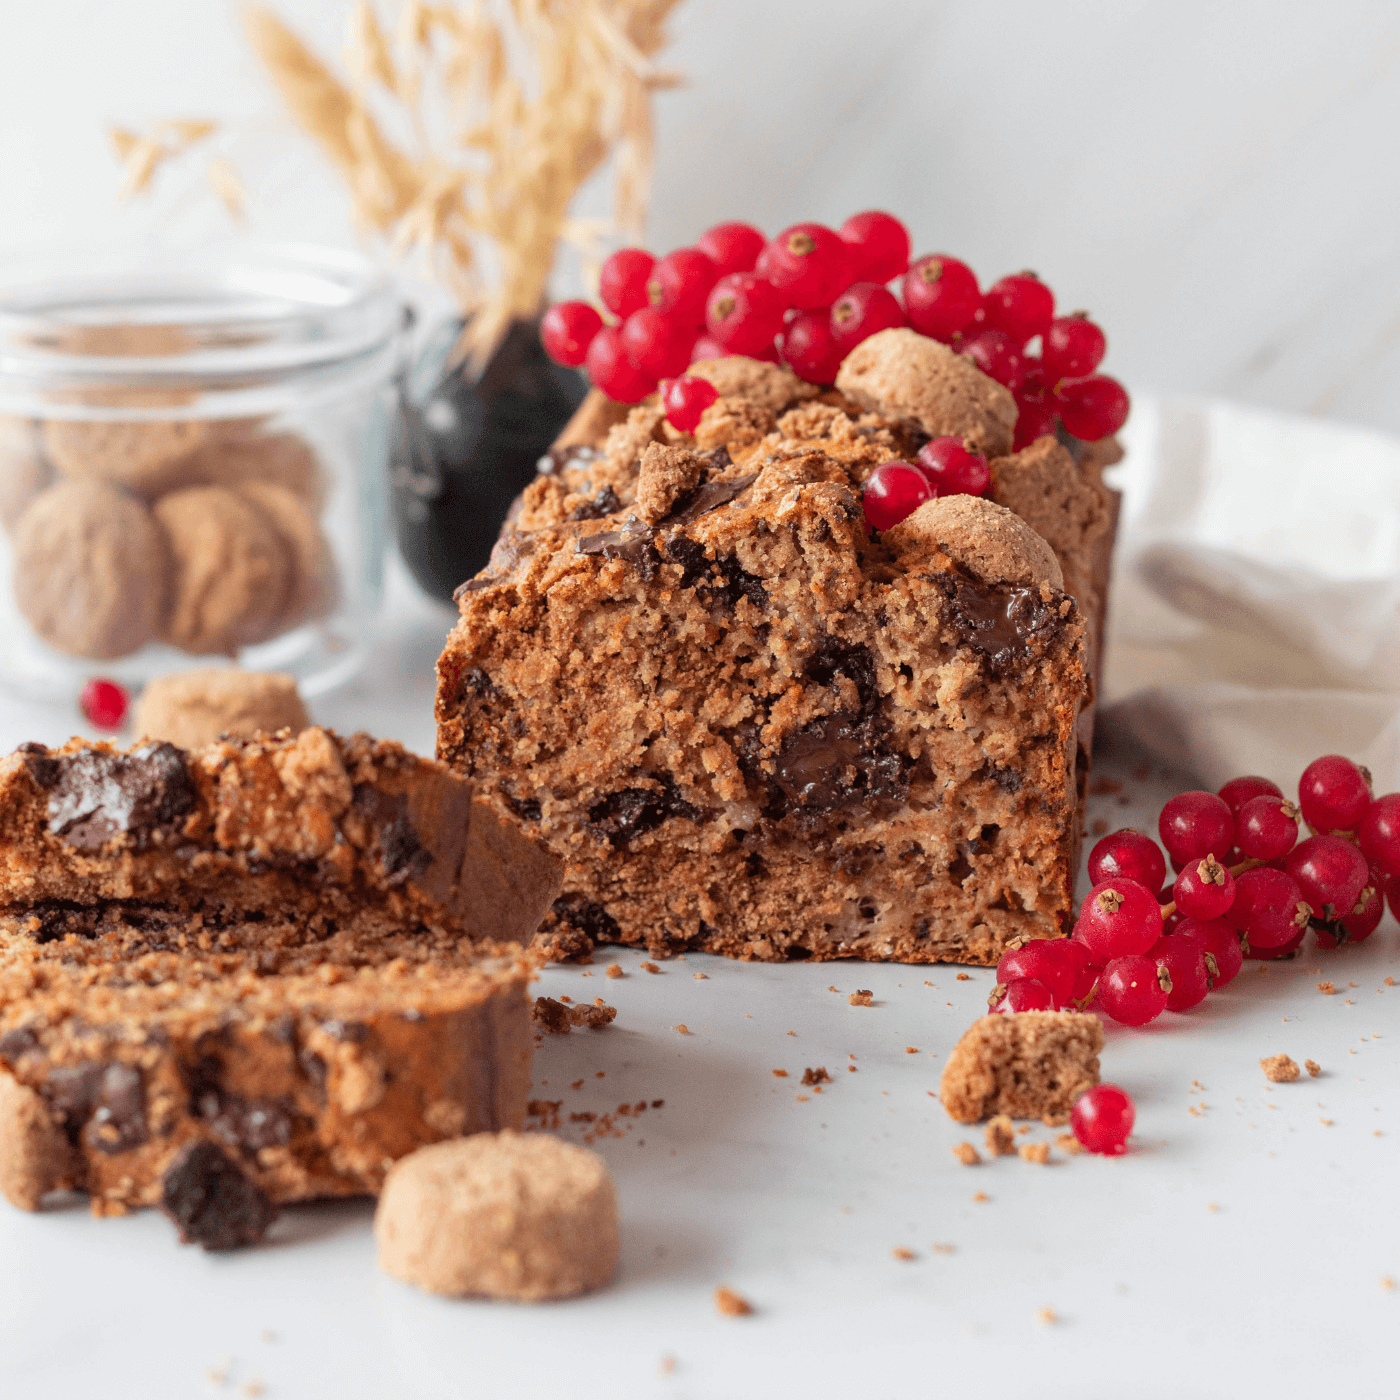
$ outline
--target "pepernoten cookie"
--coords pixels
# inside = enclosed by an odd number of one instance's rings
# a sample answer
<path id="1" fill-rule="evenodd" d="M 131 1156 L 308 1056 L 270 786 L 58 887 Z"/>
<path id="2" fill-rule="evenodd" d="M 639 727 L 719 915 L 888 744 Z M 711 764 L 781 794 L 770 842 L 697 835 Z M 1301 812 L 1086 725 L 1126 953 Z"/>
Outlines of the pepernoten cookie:
<path id="1" fill-rule="evenodd" d="M 188 462 L 191 453 L 208 437 L 209 425 L 197 420 L 150 421 L 46 420 L 41 431 L 46 455 L 60 474 L 72 480 L 107 482 L 152 499 L 189 481 Z"/>
<path id="2" fill-rule="evenodd" d="M 336 590 L 334 563 L 328 543 L 304 498 L 288 488 L 267 481 L 251 480 L 239 484 L 237 492 L 260 510 L 273 526 L 287 548 L 291 562 L 291 578 L 283 611 L 275 630 L 281 632 L 308 620 L 323 616 L 333 604 Z"/>
<path id="3" fill-rule="evenodd" d="M 284 613 L 293 574 L 292 553 L 265 513 L 234 491 L 216 487 L 196 487 L 166 494 L 153 509 L 169 540 L 171 562 L 170 601 L 162 636 L 172 644 L 194 654 L 233 654 L 274 634 Z"/>
<path id="4" fill-rule="evenodd" d="M 181 672 L 155 679 L 145 687 L 133 711 L 133 732 L 149 738 L 167 741 L 189 750 L 215 742 L 221 735 L 248 738 L 260 730 L 270 734 L 286 729 L 297 735 L 311 723 L 291 675 L 256 672 L 227 667 L 216 669 Z"/>
<path id="5" fill-rule="evenodd" d="M 298 434 L 234 431 L 231 425 L 224 425 L 220 432 L 210 435 L 192 456 L 188 464 L 189 479 L 193 483 L 234 487 L 253 482 L 271 483 L 290 491 L 314 510 L 320 506 L 324 492 L 323 472 L 310 446 Z"/>
<path id="6" fill-rule="evenodd" d="M 142 503 L 126 493 L 102 482 L 66 481 L 44 490 L 23 515 L 16 530 L 14 590 L 17 606 L 38 635 L 58 650 L 78 656 L 112 660 L 135 651 L 158 634 L 165 600 L 167 551 L 164 535 Z"/>
<path id="7" fill-rule="evenodd" d="M 12 534 L 20 518 L 40 492 L 51 483 L 53 473 L 41 450 L 37 425 L 26 419 L 0 415 L 0 527 Z"/>

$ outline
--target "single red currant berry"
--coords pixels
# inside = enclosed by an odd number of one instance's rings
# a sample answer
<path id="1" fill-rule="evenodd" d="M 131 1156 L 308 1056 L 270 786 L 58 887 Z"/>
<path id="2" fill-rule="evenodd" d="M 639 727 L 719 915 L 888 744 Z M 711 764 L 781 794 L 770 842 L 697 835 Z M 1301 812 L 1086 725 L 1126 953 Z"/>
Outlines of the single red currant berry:
<path id="1" fill-rule="evenodd" d="M 996 987 L 989 999 L 989 1008 L 992 1014 L 999 1014 L 1058 1009 L 1056 1001 L 1049 988 L 1036 979 L 1023 978 Z"/>
<path id="2" fill-rule="evenodd" d="M 652 306 L 644 306 L 631 314 L 622 325 L 622 344 L 633 364 L 653 381 L 679 374 L 688 364 L 693 338 L 693 327 Z"/>
<path id="3" fill-rule="evenodd" d="M 604 326 L 594 337 L 588 349 L 585 366 L 591 382 L 613 400 L 620 403 L 637 403 L 656 387 L 656 378 L 637 368 L 629 357 L 623 343 L 621 326 Z"/>
<path id="4" fill-rule="evenodd" d="M 1159 890 L 1165 882 L 1166 862 L 1157 844 L 1144 834 L 1132 829 L 1124 829 L 1102 838 L 1092 849 L 1088 862 L 1088 875 L 1094 884 L 1121 877 L 1136 881 L 1150 890 Z"/>
<path id="5" fill-rule="evenodd" d="M 1091 375 L 1080 379 L 1059 381 L 1055 387 L 1055 400 L 1061 420 L 1069 433 L 1083 441 L 1097 441 L 1116 433 L 1128 418 L 1130 403 L 1126 390 L 1114 379 L 1101 375 Z"/>
<path id="6" fill-rule="evenodd" d="M 710 334 L 726 347 L 727 353 L 761 357 L 772 351 L 774 339 L 783 328 L 785 303 L 769 282 L 753 273 L 736 273 L 720 278 L 711 290 L 706 303 L 706 326 Z"/>
<path id="7" fill-rule="evenodd" d="M 1332 835 L 1317 835 L 1302 841 L 1285 858 L 1285 871 L 1296 883 L 1303 898 L 1317 916 L 1325 918 L 1344 917 L 1356 904 L 1369 874 L 1366 859 L 1357 848 L 1344 838 Z"/>
<path id="8" fill-rule="evenodd" d="M 737 272 L 752 271 L 767 242 L 761 231 L 751 225 L 740 222 L 726 222 L 711 227 L 696 243 L 696 247 L 716 264 L 721 276 Z"/>
<path id="9" fill-rule="evenodd" d="M 1020 390 L 1026 371 L 1026 362 L 1015 340 L 1001 329 L 988 329 L 971 338 L 961 348 L 961 353 L 970 356 L 980 370 L 1015 393 Z"/>
<path id="10" fill-rule="evenodd" d="M 1304 819 L 1315 832 L 1354 831 L 1371 804 L 1370 773 L 1343 756 L 1329 755 L 1314 760 L 1303 772 L 1299 785 L 1299 803 Z"/>
<path id="11" fill-rule="evenodd" d="M 1365 941 L 1379 924 L 1385 909 L 1385 875 L 1372 865 L 1369 872 L 1368 880 L 1351 912 L 1331 926 L 1317 929 L 1318 946 L 1330 950 L 1343 942 L 1351 943 Z"/>
<path id="12" fill-rule="evenodd" d="M 1204 1000 L 1211 988 L 1212 973 L 1208 970 L 1206 949 L 1203 940 L 1196 936 L 1188 923 L 1185 933 L 1180 931 L 1161 937 L 1146 954 L 1157 964 L 1159 971 L 1165 970 L 1170 987 L 1165 1008 L 1178 1013 L 1190 1010 Z"/>
<path id="13" fill-rule="evenodd" d="M 1400 794 L 1386 794 L 1372 802 L 1358 824 L 1357 833 L 1360 849 L 1369 861 L 1390 877 L 1400 873 Z"/>
<path id="14" fill-rule="evenodd" d="M 819 311 L 795 312 L 780 336 L 782 356 L 794 373 L 808 382 L 816 384 L 833 384 L 844 356 L 832 332 L 830 316 Z"/>
<path id="15" fill-rule="evenodd" d="M 78 700 L 82 713 L 94 727 L 107 730 L 119 730 L 125 722 L 129 704 L 128 692 L 118 683 L 105 679 L 91 679 L 84 687 Z"/>
<path id="16" fill-rule="evenodd" d="M 1202 791 L 1191 791 L 1174 796 L 1164 806 L 1159 816 L 1159 835 L 1170 857 L 1180 866 L 1193 859 L 1198 859 L 1214 851 L 1229 852 L 1235 843 L 1234 819 L 1226 803 L 1214 794 Z"/>
<path id="17" fill-rule="evenodd" d="M 599 293 L 606 307 L 623 320 L 637 309 L 648 304 L 647 284 L 656 261 L 651 254 L 640 248 L 624 248 L 612 254 L 602 265 L 599 276 Z"/>
<path id="18" fill-rule="evenodd" d="M 933 439 L 919 450 L 917 462 L 928 478 L 935 495 L 942 497 L 961 494 L 984 496 L 991 485 L 990 467 L 984 456 L 969 449 L 964 440 L 953 435 Z"/>
<path id="19" fill-rule="evenodd" d="M 983 300 L 989 326 L 1006 332 L 1019 348 L 1038 335 L 1044 336 L 1050 329 L 1054 312 L 1054 297 L 1050 289 L 1031 271 L 1003 277 L 989 287 Z"/>
<path id="20" fill-rule="evenodd" d="M 884 286 L 871 282 L 858 282 L 846 290 L 831 307 L 830 324 L 834 339 L 843 356 L 864 340 L 881 330 L 902 327 L 905 323 L 904 313 L 897 300 Z"/>
<path id="21" fill-rule="evenodd" d="M 863 495 L 865 517 L 869 525 L 876 530 L 886 530 L 903 520 L 926 501 L 933 498 L 933 493 L 923 472 L 909 462 L 897 460 L 877 466 L 865 481 Z"/>
<path id="22" fill-rule="evenodd" d="M 1018 400 L 1019 410 L 1014 434 L 1013 451 L 1019 452 L 1042 437 L 1055 434 L 1056 415 L 1049 407 L 1042 403 Z"/>
<path id="23" fill-rule="evenodd" d="M 1135 1111 L 1132 1099 L 1121 1088 L 1103 1082 L 1088 1089 L 1076 1100 L 1071 1112 L 1071 1127 L 1074 1135 L 1087 1151 L 1100 1155 L 1122 1155 L 1126 1150 L 1126 1145 L 1135 1121 Z"/>
<path id="24" fill-rule="evenodd" d="M 1225 919 L 1205 921 L 1182 919 L 1177 926 L 1173 937 L 1191 935 L 1201 944 L 1205 957 L 1207 974 L 1211 990 L 1219 990 L 1233 980 L 1242 967 L 1243 957 L 1237 930 Z"/>
<path id="25" fill-rule="evenodd" d="M 1305 932 L 1311 911 L 1297 882 L 1284 872 L 1266 866 L 1241 873 L 1236 882 L 1235 898 L 1227 914 L 1229 922 L 1244 933 L 1250 948 L 1255 950 L 1279 947 Z"/>
<path id="26" fill-rule="evenodd" d="M 943 254 L 926 255 L 912 264 L 903 281 L 903 297 L 909 324 L 923 335 L 945 342 L 969 326 L 981 305 L 981 296 L 975 275 L 965 263 Z"/>
<path id="27" fill-rule="evenodd" d="M 1113 958 L 1146 952 L 1160 936 L 1162 925 L 1160 906 L 1156 894 L 1135 881 L 1119 877 L 1095 885 L 1082 902 L 1074 935 L 1089 948 L 1096 961 L 1106 963 Z"/>
<path id="28" fill-rule="evenodd" d="M 1173 899 L 1181 913 L 1193 919 L 1209 920 L 1224 915 L 1234 902 L 1235 882 L 1229 870 L 1210 853 L 1204 859 L 1188 861 L 1178 875 L 1173 888 Z"/>
<path id="29" fill-rule="evenodd" d="M 693 433 L 706 409 L 718 399 L 719 393 L 709 381 L 695 376 L 683 376 L 666 380 L 661 387 L 661 398 L 667 421 L 680 432 Z"/>
<path id="30" fill-rule="evenodd" d="M 1246 803 L 1255 797 L 1266 796 L 1283 797 L 1282 790 L 1266 778 L 1255 776 L 1244 776 L 1232 779 L 1219 789 L 1218 795 L 1227 805 L 1233 814 L 1237 814 Z"/>
<path id="31" fill-rule="evenodd" d="M 1236 840 L 1241 854 L 1247 858 L 1268 861 L 1286 855 L 1297 842 L 1299 810 L 1295 804 L 1278 796 L 1268 795 L 1250 798 L 1236 813 Z"/>
<path id="32" fill-rule="evenodd" d="M 1098 981 L 1103 968 L 1094 960 L 1090 951 L 1082 942 L 1072 938 L 1066 941 L 1071 948 L 1079 953 L 1072 992 L 1067 1003 L 1082 1011 L 1090 1005 L 1096 996 Z"/>
<path id="33" fill-rule="evenodd" d="M 727 357 L 731 353 L 725 346 L 705 330 L 696 339 L 692 347 L 690 357 L 690 364 L 694 365 L 697 361 L 717 359 Z"/>
<path id="34" fill-rule="evenodd" d="M 576 368 L 584 363 L 588 347 L 593 337 L 602 327 L 602 318 L 595 308 L 583 301 L 571 301 L 554 304 L 545 314 L 541 323 L 541 342 L 547 353 L 560 364 Z"/>
<path id="35" fill-rule="evenodd" d="M 720 275 L 720 270 L 713 260 L 700 250 L 691 248 L 674 251 L 655 264 L 647 284 L 648 298 L 650 305 L 668 314 L 676 321 L 684 323 L 692 330 L 705 321 L 705 297 Z"/>
<path id="36" fill-rule="evenodd" d="M 1083 964 L 1083 958 L 1075 953 L 1068 939 L 1036 939 L 1003 953 L 996 967 L 996 982 L 1008 986 L 1020 979 L 1033 979 L 1048 988 L 1057 1005 L 1065 1005 L 1072 996 L 1077 973 Z"/>
<path id="37" fill-rule="evenodd" d="M 1102 330 L 1087 318 L 1087 313 L 1079 311 L 1067 317 L 1055 318 L 1046 332 L 1042 354 L 1050 382 L 1086 376 L 1094 372 L 1104 357 L 1107 341 Z"/>
<path id="38" fill-rule="evenodd" d="M 1098 1003 L 1111 1018 L 1125 1025 L 1141 1026 L 1155 1019 L 1165 1009 L 1172 987 L 1170 975 L 1163 971 L 1154 959 L 1140 953 L 1111 959 L 1104 967 L 1098 986 Z"/>
<path id="39" fill-rule="evenodd" d="M 849 218 L 837 232 L 851 249 L 851 270 L 853 277 L 882 285 L 905 273 L 909 265 L 910 237 L 904 224 L 890 214 L 880 211 L 865 211 Z"/>
<path id="40" fill-rule="evenodd" d="M 838 233 L 820 224 L 804 223 L 785 229 L 768 246 L 765 264 L 767 277 L 786 304 L 803 309 L 829 307 L 852 280 L 850 250 Z"/>

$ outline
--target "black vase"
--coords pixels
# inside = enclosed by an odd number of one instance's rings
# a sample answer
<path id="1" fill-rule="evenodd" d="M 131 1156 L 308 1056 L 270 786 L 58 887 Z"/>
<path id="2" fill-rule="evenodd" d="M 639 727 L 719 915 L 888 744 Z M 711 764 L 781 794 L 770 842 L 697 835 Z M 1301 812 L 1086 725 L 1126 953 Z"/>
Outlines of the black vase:
<path id="1" fill-rule="evenodd" d="M 430 346 L 401 385 L 400 405 L 391 440 L 391 487 L 396 536 L 403 557 L 416 582 L 432 596 L 451 601 L 453 590 L 484 567 L 512 501 L 535 476 L 538 462 L 588 392 L 584 376 L 551 360 L 541 346 L 538 320 L 515 320 L 479 377 L 472 379 L 462 365 L 443 372 L 444 356 L 462 328 L 459 323 Z"/>

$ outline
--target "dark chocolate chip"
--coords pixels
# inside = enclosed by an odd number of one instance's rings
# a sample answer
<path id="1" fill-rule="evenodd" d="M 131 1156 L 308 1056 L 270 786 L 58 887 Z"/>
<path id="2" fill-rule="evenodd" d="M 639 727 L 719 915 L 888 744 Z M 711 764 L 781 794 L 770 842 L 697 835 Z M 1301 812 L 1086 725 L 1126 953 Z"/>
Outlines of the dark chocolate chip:
<path id="1" fill-rule="evenodd" d="M 179 1153 L 163 1176 L 161 1207 L 176 1225 L 182 1244 L 198 1243 L 209 1251 L 224 1251 L 259 1243 L 276 1217 L 276 1208 L 254 1182 L 213 1143 L 201 1141 L 190 1144 Z"/>
<path id="2" fill-rule="evenodd" d="M 24 755 L 24 767 L 38 786 L 45 790 L 53 788 L 59 781 L 62 771 L 62 765 L 59 759 L 51 756 L 44 745 L 33 743 L 25 743 L 20 745 L 16 751 Z"/>
<path id="3" fill-rule="evenodd" d="M 660 826 L 666 820 L 673 817 L 696 819 L 700 814 L 699 809 L 679 796 L 673 779 L 669 775 L 660 780 L 656 789 L 636 787 L 618 790 L 589 808 L 589 822 L 595 833 L 608 841 L 614 849 L 625 848 L 636 836 Z"/>
<path id="4" fill-rule="evenodd" d="M 966 644 L 983 656 L 990 672 L 997 677 L 1026 664 L 1034 646 L 1051 643 L 1062 627 L 1056 602 L 1043 603 L 1037 590 L 1025 587 L 981 586 L 950 572 L 938 576 L 937 583 L 950 604 L 948 621 L 965 636 Z"/>
<path id="5" fill-rule="evenodd" d="M 727 480 L 707 481 L 678 497 L 665 519 L 665 524 L 683 526 L 733 500 L 747 491 L 757 478 L 758 473 L 751 473 Z"/>
<path id="6" fill-rule="evenodd" d="M 555 900 L 551 910 L 556 918 L 584 934 L 597 943 L 619 941 L 621 937 L 620 926 L 602 905 L 590 902 L 574 903 L 573 897 L 565 896 Z"/>
<path id="7" fill-rule="evenodd" d="M 51 1106 L 56 1110 L 71 1141 L 77 1142 L 80 1133 L 88 1145 L 109 1155 L 125 1151 L 150 1140 L 145 1118 L 144 1079 L 139 1069 L 118 1063 L 54 1067 L 50 1069 L 41 1087 Z"/>
<path id="8" fill-rule="evenodd" d="M 191 1114 L 204 1120 L 224 1142 L 245 1152 L 254 1153 L 264 1148 L 286 1146 L 292 1139 L 298 1120 L 294 1107 L 286 1098 L 247 1098 L 227 1088 L 222 1082 L 223 1066 L 216 1055 L 203 1055 L 186 1075 Z"/>
<path id="9" fill-rule="evenodd" d="M 831 686 L 839 675 L 855 683 L 860 700 L 862 714 L 871 712 L 878 702 L 879 694 L 876 682 L 874 657 L 867 646 L 845 642 L 828 634 L 822 634 L 816 649 L 804 665 L 804 676 L 820 686 Z"/>
<path id="10" fill-rule="evenodd" d="M 13 1061 L 38 1048 L 40 1044 L 39 1036 L 32 1027 L 19 1027 L 0 1036 L 0 1056 Z"/>
<path id="11" fill-rule="evenodd" d="M 636 567 L 644 582 L 650 583 L 656 576 L 661 560 L 653 544 L 656 531 L 633 514 L 620 529 L 582 537 L 576 541 L 576 552 L 583 555 L 602 554 L 607 560 L 617 559 Z"/>
<path id="12" fill-rule="evenodd" d="M 998 787 L 1008 794 L 1014 794 L 1020 791 L 1024 782 L 1023 776 L 1019 770 L 998 765 L 993 765 L 991 769 L 991 775 Z"/>
<path id="13" fill-rule="evenodd" d="M 605 484 L 593 498 L 573 510 L 567 518 L 572 521 L 577 521 L 604 518 L 620 510 L 622 504 L 611 484 Z"/>
<path id="14" fill-rule="evenodd" d="M 432 863 L 433 855 L 420 844 L 416 830 L 407 817 L 407 797 L 403 794 L 388 794 L 370 784 L 360 784 L 353 789 L 353 804 L 355 809 L 377 832 L 379 869 L 389 887 L 401 885 L 422 875 Z"/>
<path id="15" fill-rule="evenodd" d="M 542 814 L 540 801 L 533 799 L 517 799 L 502 789 L 502 795 L 507 804 L 517 817 L 524 821 L 537 822 L 541 820 Z"/>
<path id="16" fill-rule="evenodd" d="M 128 835 L 140 849 L 159 831 L 169 828 L 195 807 L 195 793 L 183 752 L 170 743 L 147 743 L 128 755 L 86 749 L 59 759 L 63 771 L 52 786 L 48 806 L 48 830 L 82 851 L 97 851 L 116 836 Z"/>

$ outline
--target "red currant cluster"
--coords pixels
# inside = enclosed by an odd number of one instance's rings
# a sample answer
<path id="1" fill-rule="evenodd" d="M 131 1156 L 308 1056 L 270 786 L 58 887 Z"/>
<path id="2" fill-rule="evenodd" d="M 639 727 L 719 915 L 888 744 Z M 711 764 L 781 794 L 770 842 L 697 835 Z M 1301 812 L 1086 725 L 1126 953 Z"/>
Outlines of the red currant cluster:
<path id="1" fill-rule="evenodd" d="M 810 383 L 832 384 L 843 359 L 863 340 L 883 329 L 906 326 L 969 355 L 983 371 L 1012 391 L 1020 408 L 1015 441 L 1017 451 L 1055 428 L 1057 418 L 1077 438 L 1094 441 L 1118 431 L 1128 415 L 1129 397 L 1117 381 L 1095 372 L 1107 349 L 1104 332 L 1081 312 L 1056 317 L 1052 290 L 1029 271 L 1002 277 L 983 293 L 972 270 L 958 259 L 935 253 L 910 262 L 910 237 L 902 222 L 882 211 L 865 211 L 834 230 L 813 222 L 794 225 L 769 242 L 757 228 L 735 221 L 714 226 L 691 247 L 657 259 L 641 248 L 621 249 L 603 263 L 599 297 L 616 321 L 607 324 L 595 308 L 582 300 L 557 304 L 545 314 L 541 336 L 547 352 L 564 365 L 585 366 L 593 383 L 618 402 L 635 403 L 696 360 L 735 354 L 784 363 Z M 887 285 L 900 278 L 903 302 Z"/>
<path id="2" fill-rule="evenodd" d="M 1098 1006 L 1111 1018 L 1134 1027 L 1152 1021 L 1165 1010 L 1187 1011 L 1238 975 L 1244 956 L 1267 959 L 1291 956 L 1311 925 L 1324 949 L 1366 939 L 1380 922 L 1387 899 L 1400 917 L 1400 793 L 1372 799 L 1369 773 L 1342 755 L 1317 758 L 1302 774 L 1297 805 L 1264 777 L 1236 777 L 1214 794 L 1197 790 L 1172 797 L 1159 814 L 1159 834 L 1176 876 L 1166 887 L 1167 861 L 1156 841 L 1130 829 L 1104 837 L 1092 850 L 1087 867 L 1094 886 L 1083 901 L 1071 939 L 1030 942 L 1007 952 L 999 962 L 991 1009 L 998 1012 Z M 1299 841 L 1300 818 L 1313 833 Z"/>

